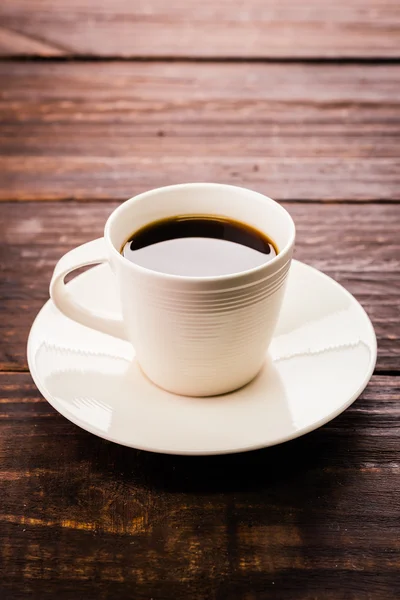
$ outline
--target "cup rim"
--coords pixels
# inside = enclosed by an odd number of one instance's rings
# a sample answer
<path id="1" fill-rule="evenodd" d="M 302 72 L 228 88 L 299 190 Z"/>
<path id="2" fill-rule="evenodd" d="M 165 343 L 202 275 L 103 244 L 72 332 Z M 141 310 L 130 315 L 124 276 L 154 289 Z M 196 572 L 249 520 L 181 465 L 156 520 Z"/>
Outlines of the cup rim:
<path id="1" fill-rule="evenodd" d="M 104 229 L 104 237 L 106 242 L 111 248 L 112 254 L 121 261 L 124 266 L 132 269 L 137 272 L 160 279 L 179 282 L 193 282 L 206 283 L 225 282 L 244 277 L 254 276 L 266 270 L 271 270 L 276 264 L 281 263 L 294 246 L 296 231 L 293 219 L 287 210 L 276 201 L 269 197 L 261 193 L 242 186 L 236 186 L 228 184 L 205 182 L 192 182 L 159 187 L 143 192 L 132 197 L 123 202 L 111 213 L 106 222 Z M 266 263 L 253 268 L 223 275 L 203 276 L 181 275 L 166 273 L 144 267 L 128 260 L 118 251 L 111 240 L 110 230 L 113 224 L 118 217 L 121 209 L 128 203 L 134 204 L 138 200 L 144 197 L 150 197 L 155 195 L 161 191 L 170 190 L 178 190 L 184 188 L 194 188 L 207 187 L 242 190 L 258 196 L 268 203 L 274 204 L 277 208 L 288 220 L 290 229 L 288 241 L 275 257 Z"/>

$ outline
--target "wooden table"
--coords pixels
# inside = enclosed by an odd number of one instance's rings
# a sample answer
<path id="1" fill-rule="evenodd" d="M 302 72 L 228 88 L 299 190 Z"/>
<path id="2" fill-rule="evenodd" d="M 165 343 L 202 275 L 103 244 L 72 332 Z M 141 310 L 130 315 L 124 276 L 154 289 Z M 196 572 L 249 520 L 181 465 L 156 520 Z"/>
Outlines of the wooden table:
<path id="1" fill-rule="evenodd" d="M 0 7 L 0 234 L 0 328 L 0 596 L 2 600 L 35 599 L 231 600 L 288 599 L 394 599 L 400 597 L 400 309 L 400 179 L 399 170 L 400 14 L 398 0 L 310 0 L 304 3 L 291 0 L 176 0 L 103 0 L 3 0 Z M 350 409 L 320 430 L 282 446 L 241 455 L 203 458 L 161 456 L 120 447 L 84 432 L 56 413 L 35 388 L 27 369 L 25 346 L 29 327 L 48 294 L 48 283 L 55 261 L 70 248 L 101 235 L 103 222 L 117 203 L 141 191 L 165 184 L 197 180 L 225 182 L 247 186 L 281 200 L 297 221 L 298 235 L 296 257 L 332 275 L 361 301 L 374 323 L 380 347 L 376 371 L 367 389 Z"/>

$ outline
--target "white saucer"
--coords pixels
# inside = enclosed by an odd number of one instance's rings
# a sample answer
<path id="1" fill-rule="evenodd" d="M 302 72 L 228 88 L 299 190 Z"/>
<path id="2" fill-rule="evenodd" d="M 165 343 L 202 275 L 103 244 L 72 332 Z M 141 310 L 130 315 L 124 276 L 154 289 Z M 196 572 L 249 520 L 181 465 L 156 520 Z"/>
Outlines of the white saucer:
<path id="1" fill-rule="evenodd" d="M 353 296 L 329 277 L 302 263 L 294 261 L 290 272 L 287 290 L 278 326 L 263 370 L 253 382 L 236 392 L 213 398 L 194 398 L 178 396 L 159 389 L 143 375 L 134 357 L 134 350 L 128 343 L 91 330 L 64 317 L 49 300 L 41 310 L 32 327 L 28 342 L 28 362 L 33 379 L 43 395 L 55 409 L 78 426 L 101 437 L 127 446 L 156 452 L 191 455 L 229 453 L 270 446 L 292 439 L 319 427 L 341 413 L 358 397 L 369 381 L 376 361 L 376 338 L 369 318 Z M 68 284 L 79 302 L 109 312 L 118 312 L 118 303 L 114 290 L 113 276 L 108 266 L 102 265 L 85 272 Z"/>

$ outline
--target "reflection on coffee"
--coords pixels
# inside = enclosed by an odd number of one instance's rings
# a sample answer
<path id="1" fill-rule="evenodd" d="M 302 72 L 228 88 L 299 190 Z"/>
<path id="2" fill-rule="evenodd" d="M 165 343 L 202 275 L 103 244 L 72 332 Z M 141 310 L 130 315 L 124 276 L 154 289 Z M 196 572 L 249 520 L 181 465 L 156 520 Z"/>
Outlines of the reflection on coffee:
<path id="1" fill-rule="evenodd" d="M 203 215 L 184 215 L 161 220 L 150 224 L 132 234 L 121 250 L 122 255 L 132 262 L 148 269 L 174 275 L 200 277 L 221 276 L 249 270 L 267 263 L 277 255 L 278 251 L 274 243 L 266 235 L 247 225 L 227 218 Z"/>

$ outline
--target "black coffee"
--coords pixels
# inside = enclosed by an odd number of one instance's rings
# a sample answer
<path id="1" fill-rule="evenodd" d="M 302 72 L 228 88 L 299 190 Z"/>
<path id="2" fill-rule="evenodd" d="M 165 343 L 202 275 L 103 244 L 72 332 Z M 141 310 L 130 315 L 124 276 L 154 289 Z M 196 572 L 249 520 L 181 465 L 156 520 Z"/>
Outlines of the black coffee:
<path id="1" fill-rule="evenodd" d="M 278 252 L 273 242 L 260 232 L 245 224 L 228 219 L 212 216 L 194 216 L 189 215 L 173 217 L 155 222 L 133 233 L 123 247 L 121 253 L 129 260 L 143 267 L 156 271 L 175 275 L 205 277 L 232 274 L 261 266 L 276 256 Z"/>

